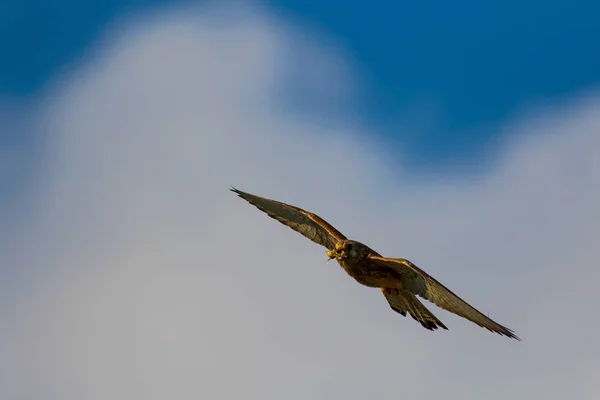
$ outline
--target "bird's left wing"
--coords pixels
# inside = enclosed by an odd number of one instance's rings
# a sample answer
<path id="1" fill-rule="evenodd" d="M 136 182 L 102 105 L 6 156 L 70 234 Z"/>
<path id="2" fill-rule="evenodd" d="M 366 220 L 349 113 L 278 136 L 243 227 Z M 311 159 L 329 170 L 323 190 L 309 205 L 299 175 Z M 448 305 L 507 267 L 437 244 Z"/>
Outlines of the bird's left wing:
<path id="1" fill-rule="evenodd" d="M 267 198 L 261 197 L 232 188 L 230 190 L 271 217 L 293 229 L 314 242 L 324 246 L 330 250 L 334 249 L 337 242 L 341 240 L 346 240 L 346 237 L 324 220 L 315 214 L 306 211 L 297 207 Z"/>
<path id="2" fill-rule="evenodd" d="M 386 266 L 393 269 L 400 277 L 405 290 L 428 300 L 440 307 L 467 319 L 476 324 L 493 332 L 520 340 L 513 331 L 497 323 L 489 318 L 467 303 L 435 279 L 406 259 L 379 257 L 381 256 L 370 255 L 368 260 L 381 266 Z"/>

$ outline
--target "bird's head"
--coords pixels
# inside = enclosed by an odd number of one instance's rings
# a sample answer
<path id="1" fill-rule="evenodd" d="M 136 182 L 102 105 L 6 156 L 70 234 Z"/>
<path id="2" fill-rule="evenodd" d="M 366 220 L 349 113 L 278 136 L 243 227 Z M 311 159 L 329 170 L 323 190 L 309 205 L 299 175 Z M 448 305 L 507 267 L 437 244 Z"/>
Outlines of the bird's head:
<path id="1" fill-rule="evenodd" d="M 339 261 L 343 260 L 349 257 L 355 257 L 356 244 L 354 241 L 346 240 L 338 242 L 335 246 L 334 249 L 327 251 L 328 261 L 335 258 Z"/>

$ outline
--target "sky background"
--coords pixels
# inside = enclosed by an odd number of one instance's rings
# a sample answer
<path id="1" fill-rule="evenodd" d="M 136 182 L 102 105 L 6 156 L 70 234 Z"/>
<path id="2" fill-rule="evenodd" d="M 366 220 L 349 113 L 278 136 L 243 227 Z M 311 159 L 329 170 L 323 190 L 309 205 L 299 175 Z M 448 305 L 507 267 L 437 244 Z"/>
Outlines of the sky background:
<path id="1" fill-rule="evenodd" d="M 496 124 L 524 108 L 558 102 L 587 90 L 600 81 L 600 52 L 598 48 L 600 6 L 597 2 L 581 0 L 517 1 L 509 0 L 499 3 L 472 1 L 420 3 L 373 1 L 365 4 L 334 0 L 330 1 L 260 1 L 274 15 L 301 24 L 303 31 L 318 32 L 318 40 L 329 39 L 344 50 L 344 62 L 352 63 L 357 72 L 355 79 L 362 91 L 353 101 L 353 116 L 367 123 L 392 145 L 410 147 L 409 167 L 419 170 L 467 169 L 486 160 L 485 154 L 494 151 L 493 141 L 500 135 Z M 54 1 L 26 0 L 0 2 L 0 56 L 0 96 L 19 100 L 32 98 L 57 77 L 70 71 L 89 54 L 95 42 L 117 19 L 132 18 L 142 11 L 188 3 L 181 1 L 153 0 Z M 296 93 L 293 103 L 296 113 L 301 105 L 312 113 L 310 96 Z M 10 138 L 3 132 L 3 142 L 11 142 L 28 139 Z"/>
<path id="2" fill-rule="evenodd" d="M 600 322 L 593 318 L 597 300 L 600 185 L 600 68 L 598 5 L 581 2 L 504 2 L 502 6 L 461 3 L 393 6 L 371 1 L 365 9 L 338 2 L 233 2 L 229 3 L 116 1 L 46 2 L 0 2 L 0 328 L 0 397 L 33 399 L 288 398 L 391 397 L 472 399 L 598 397 Z M 317 212 L 349 237 L 365 242 L 384 255 L 408 258 L 492 318 L 516 331 L 523 343 L 500 337 L 426 303 L 451 330 L 433 333 L 391 311 L 380 293 L 356 284 L 314 244 L 251 207 L 228 191 L 229 185 Z"/>

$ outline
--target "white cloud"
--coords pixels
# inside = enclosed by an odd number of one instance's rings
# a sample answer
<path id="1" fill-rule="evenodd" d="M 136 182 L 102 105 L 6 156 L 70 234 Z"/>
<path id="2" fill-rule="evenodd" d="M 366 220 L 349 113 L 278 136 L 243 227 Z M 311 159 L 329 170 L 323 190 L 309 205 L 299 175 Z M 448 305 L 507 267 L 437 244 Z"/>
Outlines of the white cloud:
<path id="1" fill-rule="evenodd" d="M 47 147 L 32 199 L 24 203 L 31 213 L 24 229 L 28 235 L 15 246 L 17 278 L 7 269 L 1 271 L 11 294 L 0 307 L 0 393 L 3 398 L 85 399 L 234 398 L 363 398 L 376 395 L 431 398 L 445 392 L 450 398 L 564 398 L 566 394 L 592 399 L 600 366 L 595 344 L 600 324 L 589 317 L 598 304 L 593 293 L 599 274 L 594 247 L 600 237 L 599 217 L 600 101 L 597 97 L 535 114 L 509 126 L 519 139 L 508 144 L 496 171 L 476 181 L 410 183 L 386 167 L 395 155 L 378 144 L 368 144 L 368 131 L 358 125 L 328 130 L 309 120 L 282 113 L 276 104 L 290 53 L 311 55 L 300 60 L 309 72 L 324 62 L 343 81 L 325 82 L 308 77 L 330 103 L 340 101 L 339 89 L 353 84 L 336 47 L 313 47 L 317 41 L 296 40 L 285 25 L 254 12 L 243 17 L 193 11 L 150 19 L 109 36 L 97 55 L 54 88 L 37 123 Z M 229 185 L 298 205 L 321 215 L 349 236 L 365 242 L 386 255 L 408 257 L 494 319 L 514 329 L 525 340 L 521 343 L 500 337 L 430 305 L 432 310 L 449 326 L 450 332 L 427 332 L 412 320 L 393 313 L 379 292 L 358 286 L 335 263 L 325 263 L 324 250 L 254 209 L 228 191 Z"/>

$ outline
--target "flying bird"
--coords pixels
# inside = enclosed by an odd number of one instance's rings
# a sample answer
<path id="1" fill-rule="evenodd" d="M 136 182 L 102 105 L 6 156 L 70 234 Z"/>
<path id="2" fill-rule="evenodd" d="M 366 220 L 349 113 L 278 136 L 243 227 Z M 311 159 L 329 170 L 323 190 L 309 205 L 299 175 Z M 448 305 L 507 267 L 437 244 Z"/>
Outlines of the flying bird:
<path id="1" fill-rule="evenodd" d="M 404 316 L 408 314 L 428 330 L 435 330 L 439 328 L 448 329 L 437 317 L 422 304 L 416 296 L 426 299 L 440 307 L 491 331 L 521 341 L 512 330 L 497 323 L 470 305 L 434 278 L 406 259 L 384 257 L 360 242 L 348 239 L 331 225 L 316 214 L 304 210 L 298 207 L 231 188 L 237 195 L 278 221 L 328 249 L 326 253 L 328 260 L 335 259 L 346 272 L 359 283 L 368 287 L 380 288 L 391 309 Z"/>

